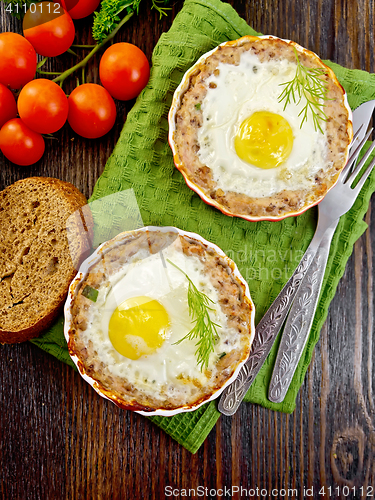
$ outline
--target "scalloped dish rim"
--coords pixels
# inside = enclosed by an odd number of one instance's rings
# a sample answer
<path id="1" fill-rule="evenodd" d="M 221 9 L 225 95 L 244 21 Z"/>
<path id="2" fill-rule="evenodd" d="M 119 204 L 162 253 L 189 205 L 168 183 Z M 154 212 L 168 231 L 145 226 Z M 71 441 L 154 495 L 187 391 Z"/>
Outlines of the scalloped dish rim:
<path id="1" fill-rule="evenodd" d="M 303 47 L 296 42 L 271 35 L 256 36 L 251 35 L 247 35 L 238 39 L 224 42 L 204 54 L 185 72 L 180 83 L 174 93 L 171 106 L 168 115 L 168 122 L 169 126 L 168 141 L 173 155 L 173 159 L 175 166 L 183 176 L 188 187 L 198 194 L 205 203 L 219 209 L 223 214 L 233 217 L 238 217 L 251 222 L 268 221 L 280 221 L 286 218 L 300 215 L 321 202 L 329 191 L 335 186 L 338 181 L 340 170 L 335 181 L 325 193 L 318 199 L 305 206 L 299 210 L 278 216 L 250 216 L 242 214 L 237 214 L 229 211 L 217 201 L 207 196 L 201 188 L 189 179 L 187 175 L 183 170 L 183 162 L 180 160 L 174 138 L 176 130 L 176 114 L 181 104 L 181 100 L 188 87 L 190 76 L 195 70 L 196 66 L 202 63 L 205 59 L 218 50 L 219 47 L 230 45 L 235 46 L 245 39 L 254 38 L 281 40 L 299 48 L 302 52 L 306 52 L 313 55 L 320 60 L 325 67 L 334 75 L 336 84 L 343 90 L 344 105 L 348 112 L 348 125 L 347 129 L 352 130 L 352 111 L 348 103 L 347 94 L 345 90 L 339 82 L 333 72 L 320 58 L 317 54 Z M 344 167 L 348 159 L 349 151 L 351 142 L 348 142 L 345 153 L 346 157 Z"/>
<path id="2" fill-rule="evenodd" d="M 71 304 L 76 294 L 77 288 L 82 281 L 87 276 L 89 268 L 101 258 L 104 249 L 106 251 L 113 245 L 120 244 L 131 232 L 158 231 L 166 232 L 170 231 L 177 232 L 178 235 L 186 236 L 199 241 L 209 248 L 213 250 L 230 263 L 234 275 L 240 282 L 243 286 L 244 294 L 251 305 L 250 331 L 251 337 L 250 347 L 255 335 L 255 307 L 246 281 L 241 275 L 235 262 L 231 259 L 215 244 L 206 240 L 198 234 L 182 230 L 173 226 L 145 226 L 145 227 L 131 231 L 122 232 L 113 238 L 101 244 L 81 265 L 76 276 L 71 282 L 64 308 L 64 335 L 68 344 L 69 354 L 83 379 L 90 384 L 99 395 L 112 402 L 117 406 L 121 407 L 121 404 L 117 404 L 115 399 L 108 397 L 101 389 L 95 379 L 86 374 L 82 364 L 76 354 L 69 348 L 70 332 L 72 324 Z M 173 410 L 157 409 L 153 411 L 129 410 L 147 416 L 172 416 L 180 413 L 193 411 L 205 404 L 218 398 L 225 389 L 228 386 L 236 379 L 241 369 L 248 359 L 248 355 L 245 359 L 240 362 L 230 378 L 219 389 L 212 393 L 210 397 L 195 405 L 178 408 Z"/>

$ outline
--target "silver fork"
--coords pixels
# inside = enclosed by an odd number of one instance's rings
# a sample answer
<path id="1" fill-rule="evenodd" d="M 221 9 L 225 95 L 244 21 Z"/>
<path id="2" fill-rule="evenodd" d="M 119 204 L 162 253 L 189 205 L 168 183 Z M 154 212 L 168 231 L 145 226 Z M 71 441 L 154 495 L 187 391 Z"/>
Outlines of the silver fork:
<path id="1" fill-rule="evenodd" d="M 372 131 L 372 128 L 365 137 L 351 154 L 346 166 L 341 173 L 338 182 L 327 194 L 322 202 L 320 202 L 318 223 L 315 234 L 310 244 L 295 271 L 257 326 L 249 358 L 240 371 L 236 380 L 223 391 L 218 406 L 219 411 L 226 415 L 234 415 L 242 400 L 266 359 L 275 339 L 283 324 L 301 282 L 306 274 L 313 259 L 327 231 L 333 233 L 340 217 L 350 209 L 364 184 L 375 163 L 375 158 L 362 176 L 355 188 L 350 188 L 375 146 L 375 140 L 371 145 L 353 173 L 348 177 L 349 172 L 359 153 Z"/>
<path id="2" fill-rule="evenodd" d="M 332 238 L 339 221 L 339 217 L 327 230 L 319 247 L 319 251 L 299 287 L 289 312 L 281 339 L 269 387 L 268 399 L 273 402 L 278 403 L 283 401 L 287 392 L 307 341 L 313 320 L 323 280 Z M 375 146 L 374 141 L 352 174 L 348 175 L 359 151 L 359 145 L 354 152 L 351 161 L 345 168 L 339 179 L 341 189 L 336 196 L 343 196 L 343 204 L 351 208 L 372 168 L 375 160 L 371 163 L 354 189 L 350 187 L 358 175 Z M 319 219 L 327 216 L 333 208 L 329 197 L 327 202 L 324 198 L 319 205 Z M 370 136 L 371 130 L 364 140 Z"/>

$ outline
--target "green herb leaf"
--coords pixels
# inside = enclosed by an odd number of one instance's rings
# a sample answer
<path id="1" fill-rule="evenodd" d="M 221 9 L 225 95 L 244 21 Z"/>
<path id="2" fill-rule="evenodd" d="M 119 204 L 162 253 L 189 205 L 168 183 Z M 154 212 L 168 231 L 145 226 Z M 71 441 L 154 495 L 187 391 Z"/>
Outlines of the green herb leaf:
<path id="1" fill-rule="evenodd" d="M 214 347 L 219 338 L 217 331 L 221 326 L 213 322 L 210 317 L 209 312 L 216 310 L 208 305 L 215 304 L 207 295 L 199 291 L 186 273 L 168 259 L 166 260 L 184 274 L 187 279 L 189 284 L 188 289 L 188 300 L 189 314 L 195 324 L 190 332 L 174 344 L 178 344 L 187 339 L 192 340 L 198 338 L 196 345 L 197 349 L 195 353 L 197 360 L 197 364 L 201 366 L 201 371 L 208 366 L 210 353 L 214 351 Z"/>
<path id="2" fill-rule="evenodd" d="M 98 290 L 97 290 L 92 287 L 88 285 L 86 285 L 83 290 L 82 293 L 83 296 L 92 301 L 95 302 L 97 301 L 98 294 L 99 294 Z"/>
<path id="3" fill-rule="evenodd" d="M 223 358 L 225 356 L 226 356 L 227 353 L 225 352 L 221 352 L 223 353 L 219 354 L 218 359 L 219 357 L 219 360 Z"/>
<path id="4" fill-rule="evenodd" d="M 141 0 L 103 0 L 101 3 L 99 12 L 94 12 L 94 18 L 92 31 L 93 37 L 99 44 L 114 30 L 121 20 L 120 15 L 124 13 L 125 14 L 138 13 Z M 160 19 L 163 15 L 167 15 L 168 8 L 164 7 L 169 1 L 161 0 L 152 0 L 152 8 L 154 8 L 160 13 Z"/>
<path id="5" fill-rule="evenodd" d="M 279 96 L 278 102 L 285 101 L 283 110 L 285 110 L 288 104 L 293 101 L 297 106 L 303 98 L 307 102 L 299 114 L 302 118 L 300 129 L 308 117 L 308 114 L 311 113 L 313 120 L 315 131 L 319 130 L 323 134 L 321 126 L 321 121 L 326 121 L 327 117 L 323 110 L 328 91 L 327 84 L 321 77 L 327 74 L 323 68 L 309 68 L 300 63 L 296 49 L 293 47 L 297 61 L 296 76 L 290 81 L 279 85 L 286 86 Z"/>
<path id="6" fill-rule="evenodd" d="M 128 14 L 130 10 L 133 11 L 138 7 L 134 4 L 139 4 L 140 0 L 132 1 L 134 0 L 103 0 L 100 4 L 100 12 L 94 12 L 94 16 L 92 32 L 93 37 L 99 44 L 113 31 L 120 20 L 119 14 L 125 10 Z"/>
<path id="7" fill-rule="evenodd" d="M 198 110 L 202 109 L 201 108 L 201 103 L 197 103 L 196 105 L 195 103 L 195 108 Z"/>

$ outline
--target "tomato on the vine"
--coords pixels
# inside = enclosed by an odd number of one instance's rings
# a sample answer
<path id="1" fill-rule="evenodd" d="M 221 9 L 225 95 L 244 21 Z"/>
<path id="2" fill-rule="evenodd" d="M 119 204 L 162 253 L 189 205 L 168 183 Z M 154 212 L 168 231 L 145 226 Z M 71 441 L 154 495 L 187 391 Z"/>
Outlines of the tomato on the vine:
<path id="1" fill-rule="evenodd" d="M 98 6 L 101 0 L 60 0 L 59 3 L 61 3 L 70 16 L 74 19 L 80 19 L 88 16 L 94 12 Z"/>
<path id="2" fill-rule="evenodd" d="M 75 35 L 75 29 L 73 21 L 69 15 L 60 4 L 52 2 L 44 1 L 43 2 L 32 4 L 26 13 L 23 20 L 23 32 L 25 37 L 33 46 L 38 54 L 49 57 L 54 57 L 63 53 L 69 49 L 73 42 Z"/>
<path id="3" fill-rule="evenodd" d="M 38 161 L 42 156 L 45 149 L 45 145 L 43 137 L 39 134 L 33 131 L 26 126 L 20 118 L 14 118 L 7 122 L 0 130 L 0 149 L 7 158 L 15 164 L 23 166 L 30 165 Z"/>
<path id="4" fill-rule="evenodd" d="M 99 85 L 87 83 L 79 86 L 73 90 L 68 99 L 69 106 L 68 121 L 73 130 L 78 134 L 86 138 L 97 138 L 102 136 L 108 132 L 114 125 L 116 117 L 116 107 L 112 98 L 105 88 Z"/>
<path id="5" fill-rule="evenodd" d="M 18 89 L 34 78 L 37 64 L 37 57 L 33 46 L 22 36 L 18 34 L 10 32 L 0 33 L 0 83 L 14 89 Z"/>
<path id="6" fill-rule="evenodd" d="M 21 90 L 17 104 L 20 117 L 27 126 L 34 131 L 43 134 L 53 133 L 60 129 L 65 123 L 67 119 L 69 106 L 67 98 L 60 86 L 50 80 L 44 79 L 37 79 L 30 82 Z"/>
<path id="7" fill-rule="evenodd" d="M 17 116 L 17 107 L 16 102 L 14 96 L 10 90 L 2 84 L 0 82 L 0 129 L 8 121 Z"/>
<path id="8" fill-rule="evenodd" d="M 121 42 L 112 45 L 105 51 L 101 59 L 99 69 L 100 80 L 102 84 L 114 98 L 121 100 L 129 100 L 134 98 L 141 92 L 148 82 L 150 73 L 150 69 L 148 61 L 144 53 L 136 46 L 132 44 Z"/>

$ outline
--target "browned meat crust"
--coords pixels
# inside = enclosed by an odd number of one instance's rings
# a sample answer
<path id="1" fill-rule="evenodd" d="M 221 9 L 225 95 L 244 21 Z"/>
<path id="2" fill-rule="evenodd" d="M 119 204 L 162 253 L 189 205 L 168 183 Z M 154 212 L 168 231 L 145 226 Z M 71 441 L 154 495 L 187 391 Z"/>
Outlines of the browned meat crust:
<path id="1" fill-rule="evenodd" d="M 215 205 L 225 213 L 232 215 L 257 218 L 280 217 L 300 212 L 318 202 L 335 183 L 341 170 L 346 165 L 347 149 L 352 137 L 352 130 L 348 112 L 344 104 L 344 92 L 331 69 L 326 66 L 316 55 L 305 49 L 299 52 L 299 59 L 304 66 L 324 68 L 326 74 L 324 78 L 328 86 L 328 93 L 324 111 L 328 117 L 326 135 L 329 148 L 327 159 L 327 168 L 318 172 L 312 190 L 284 190 L 271 196 L 254 198 L 240 193 L 223 191 L 217 185 L 208 166 L 202 164 L 197 153 L 199 151 L 198 130 L 202 125 L 202 110 L 196 105 L 202 102 L 207 92 L 207 78 L 218 71 L 218 63 L 238 65 L 243 51 L 249 51 L 257 56 L 261 62 L 272 60 L 277 61 L 285 58 L 290 61 L 295 61 L 293 45 L 279 39 L 263 39 L 256 37 L 246 37 L 225 46 L 219 46 L 217 50 L 196 66 L 189 78 L 188 87 L 182 98 L 180 106 L 176 114 L 176 128 L 173 139 L 177 149 L 175 161 L 177 167 L 189 181 Z"/>
<path id="2" fill-rule="evenodd" d="M 68 343 L 70 354 L 78 356 L 81 371 L 96 381 L 94 386 L 122 408 L 146 411 L 161 409 L 173 410 L 182 406 L 192 407 L 206 400 L 231 377 L 239 363 L 248 357 L 252 332 L 252 322 L 253 306 L 245 295 L 244 284 L 233 274 L 234 264 L 230 260 L 219 255 L 200 241 L 173 233 L 156 231 L 145 232 L 135 231 L 122 244 L 103 252 L 102 259 L 91 268 L 87 276 L 79 285 L 71 305 L 72 325 L 69 334 L 70 339 Z M 141 249 L 149 249 L 151 253 L 155 253 L 172 243 L 178 236 L 181 249 L 186 256 L 198 259 L 203 265 L 205 273 L 217 291 L 221 308 L 227 317 L 227 327 L 233 329 L 237 347 L 228 345 L 227 354 L 216 361 L 215 366 L 205 371 L 207 382 L 204 386 L 197 380 L 185 380 L 181 377 L 169 383 L 176 386 L 175 397 L 165 395 L 168 387 L 163 388 L 158 392 L 144 392 L 125 379 L 113 374 L 109 368 L 102 363 L 92 344 L 83 342 L 82 334 L 87 329 L 90 312 L 93 302 L 85 297 L 82 292 L 86 285 L 97 288 L 108 281 L 108 277 L 114 273 Z M 177 390 L 183 385 L 190 386 L 189 391 Z"/>

